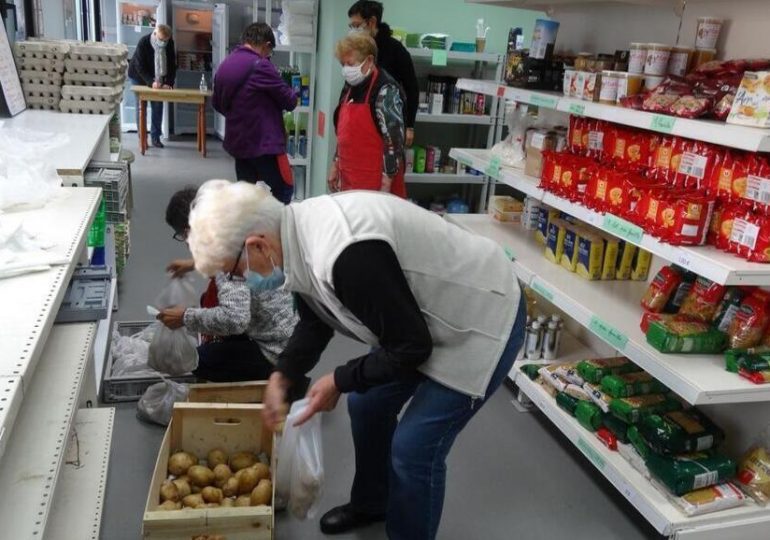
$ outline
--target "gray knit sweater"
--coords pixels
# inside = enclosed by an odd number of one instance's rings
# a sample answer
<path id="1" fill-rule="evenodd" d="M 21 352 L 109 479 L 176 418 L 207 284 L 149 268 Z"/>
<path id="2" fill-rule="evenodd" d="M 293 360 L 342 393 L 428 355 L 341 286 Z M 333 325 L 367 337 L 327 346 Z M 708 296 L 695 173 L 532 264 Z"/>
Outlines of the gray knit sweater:
<path id="1" fill-rule="evenodd" d="M 218 306 L 213 308 L 187 308 L 184 314 L 184 326 L 195 332 L 218 336 L 227 336 L 247 334 L 250 339 L 259 344 L 261 350 L 270 363 L 275 363 L 279 354 L 283 351 L 298 321 L 298 317 L 294 310 L 291 294 L 284 291 L 251 292 L 243 278 L 234 277 L 231 281 L 225 273 L 219 273 L 215 276 L 218 292 Z"/>

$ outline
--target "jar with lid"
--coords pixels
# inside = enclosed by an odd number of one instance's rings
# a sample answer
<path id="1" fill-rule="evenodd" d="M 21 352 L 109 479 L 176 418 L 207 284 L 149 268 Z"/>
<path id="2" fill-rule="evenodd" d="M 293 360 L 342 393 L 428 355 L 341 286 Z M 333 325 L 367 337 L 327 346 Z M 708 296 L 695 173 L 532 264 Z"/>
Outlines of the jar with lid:
<path id="1" fill-rule="evenodd" d="M 591 60 L 593 56 L 591 53 L 585 52 L 580 52 L 577 56 L 574 63 L 574 67 L 576 71 L 588 71 L 588 66 L 589 60 Z"/>
<path id="2" fill-rule="evenodd" d="M 665 75 L 667 69 L 672 47 L 668 45 L 663 44 L 649 43 L 648 47 L 644 72 L 647 75 L 660 77 Z"/>
<path id="3" fill-rule="evenodd" d="M 648 45 L 645 43 L 631 43 L 629 49 L 629 58 L 628 73 L 639 74 L 644 72 L 648 50 Z"/>
<path id="4" fill-rule="evenodd" d="M 618 72 L 616 72 L 616 76 L 618 84 L 617 91 L 617 98 L 618 102 L 625 97 L 635 95 L 641 92 L 643 77 L 637 74 Z"/>
<path id="5" fill-rule="evenodd" d="M 599 102 L 605 104 L 613 105 L 617 102 L 617 98 L 619 82 L 618 72 L 607 70 L 602 71 L 600 94 L 599 95 Z"/>
<path id="6" fill-rule="evenodd" d="M 690 66 L 693 59 L 694 49 L 687 47 L 676 46 L 672 48 L 669 59 L 667 73 L 674 76 L 683 77 L 689 72 Z"/>
<path id="7" fill-rule="evenodd" d="M 699 17 L 697 21 L 696 42 L 695 46 L 699 49 L 711 49 L 715 48 L 720 34 L 723 23 L 723 19 L 712 17 Z"/>
<path id="8" fill-rule="evenodd" d="M 717 49 L 695 49 L 694 57 L 692 65 L 692 69 L 695 69 L 701 65 L 712 61 L 716 58 L 717 54 Z"/>

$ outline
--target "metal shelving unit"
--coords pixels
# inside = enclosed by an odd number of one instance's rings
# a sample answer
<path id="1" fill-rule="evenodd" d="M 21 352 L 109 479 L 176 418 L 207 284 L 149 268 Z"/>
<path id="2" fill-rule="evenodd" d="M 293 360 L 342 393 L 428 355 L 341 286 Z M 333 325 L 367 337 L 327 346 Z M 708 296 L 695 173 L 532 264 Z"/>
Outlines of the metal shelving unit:
<path id="1" fill-rule="evenodd" d="M 7 538 L 30 539 L 44 537 L 57 484 L 63 463 L 72 421 L 77 410 L 78 398 L 91 352 L 96 324 L 90 323 L 56 325 L 50 333 L 30 387 L 26 391 L 12 435 L 0 462 L 0 486 L 8 493 L 13 493 L 13 497 L 6 497 L 0 508 L 0 521 L 3 525 L 3 536 Z"/>
<path id="2" fill-rule="evenodd" d="M 414 184 L 457 184 L 462 185 L 475 184 L 482 185 L 486 182 L 483 176 L 468 174 L 421 173 L 406 173 L 404 182 Z"/>
<path id="3" fill-rule="evenodd" d="M 103 409 L 81 409 L 77 412 L 59 481 L 56 488 L 45 538 L 53 540 L 99 540 L 100 533 L 102 513 L 108 470 L 115 410 L 111 408 Z"/>

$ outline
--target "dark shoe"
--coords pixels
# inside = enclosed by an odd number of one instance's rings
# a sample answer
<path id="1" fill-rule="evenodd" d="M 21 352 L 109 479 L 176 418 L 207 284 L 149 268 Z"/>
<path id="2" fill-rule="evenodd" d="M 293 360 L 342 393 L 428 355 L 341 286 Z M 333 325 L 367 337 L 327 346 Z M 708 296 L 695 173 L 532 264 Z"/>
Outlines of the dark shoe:
<path id="1" fill-rule="evenodd" d="M 152 142 L 152 146 L 158 148 L 165 148 L 164 144 L 162 143 L 160 139 L 153 139 Z"/>
<path id="2" fill-rule="evenodd" d="M 340 506 L 336 507 L 324 514 L 320 521 L 320 526 L 322 533 L 331 535 L 344 533 L 376 522 L 385 521 L 385 514 L 364 514 L 353 510 L 350 504 Z"/>

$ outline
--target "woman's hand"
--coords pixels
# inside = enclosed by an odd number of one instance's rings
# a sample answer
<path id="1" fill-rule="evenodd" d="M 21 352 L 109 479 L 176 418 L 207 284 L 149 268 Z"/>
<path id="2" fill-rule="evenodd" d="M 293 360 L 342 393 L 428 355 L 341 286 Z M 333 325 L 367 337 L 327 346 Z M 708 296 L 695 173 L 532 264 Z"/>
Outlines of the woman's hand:
<path id="1" fill-rule="evenodd" d="M 304 412 L 294 425 L 299 426 L 303 424 L 319 412 L 333 410 L 336 406 L 341 394 L 337 388 L 334 379 L 334 375 L 330 373 L 320 378 L 310 389 L 308 393 L 309 403 Z"/>
<path id="2" fill-rule="evenodd" d="M 392 185 L 393 179 L 385 174 L 383 172 L 381 182 L 382 182 L 380 191 L 388 193 L 390 193 L 392 189 Z"/>
<path id="3" fill-rule="evenodd" d="M 156 81 L 152 83 L 152 88 L 154 89 L 158 89 L 162 86 L 160 82 Z"/>
<path id="4" fill-rule="evenodd" d="M 412 128 L 406 128 L 405 133 L 405 146 L 407 147 L 411 147 L 413 143 L 414 139 L 414 129 Z"/>
<path id="5" fill-rule="evenodd" d="M 340 186 L 338 162 L 335 158 L 332 162 L 327 179 L 327 183 L 329 191 L 333 193 L 340 191 Z"/>
<path id="6" fill-rule="evenodd" d="M 171 329 L 177 329 L 184 326 L 184 319 L 185 307 L 173 307 L 164 309 L 155 317 L 162 322 L 166 326 Z"/>
<path id="7" fill-rule="evenodd" d="M 181 278 L 186 274 L 194 270 L 195 266 L 193 259 L 176 259 L 171 262 L 166 268 L 167 272 L 171 273 L 173 278 Z"/>
<path id="8" fill-rule="evenodd" d="M 282 373 L 275 372 L 270 376 L 263 400 L 263 419 L 268 429 L 275 431 L 277 426 L 285 420 L 288 410 L 288 406 L 286 402 L 286 392 L 289 385 L 289 381 Z"/>

